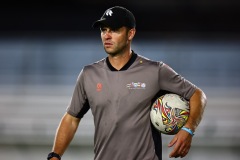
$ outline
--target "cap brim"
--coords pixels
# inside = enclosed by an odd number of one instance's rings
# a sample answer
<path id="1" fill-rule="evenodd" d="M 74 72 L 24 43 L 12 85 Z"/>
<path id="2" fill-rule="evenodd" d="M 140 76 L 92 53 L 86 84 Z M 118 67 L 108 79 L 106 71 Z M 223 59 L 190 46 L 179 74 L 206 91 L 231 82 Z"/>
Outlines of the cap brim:
<path id="1" fill-rule="evenodd" d="M 103 23 L 104 25 L 103 20 L 98 20 L 94 22 L 92 26 L 94 28 L 99 28 Z"/>
<path id="2" fill-rule="evenodd" d="M 103 25 L 113 28 L 119 28 L 123 26 L 120 26 L 112 21 L 110 21 L 104 18 L 105 19 L 101 19 L 94 22 L 92 26 L 94 28 L 98 28 L 102 26 Z"/>

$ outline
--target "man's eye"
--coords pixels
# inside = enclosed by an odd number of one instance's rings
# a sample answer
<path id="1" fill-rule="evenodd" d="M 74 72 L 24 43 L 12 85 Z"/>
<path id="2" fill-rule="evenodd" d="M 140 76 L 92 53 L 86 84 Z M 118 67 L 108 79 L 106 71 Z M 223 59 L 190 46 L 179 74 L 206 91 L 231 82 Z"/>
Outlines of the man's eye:
<path id="1" fill-rule="evenodd" d="M 118 29 L 112 29 L 113 32 L 118 32 L 120 30 Z"/>

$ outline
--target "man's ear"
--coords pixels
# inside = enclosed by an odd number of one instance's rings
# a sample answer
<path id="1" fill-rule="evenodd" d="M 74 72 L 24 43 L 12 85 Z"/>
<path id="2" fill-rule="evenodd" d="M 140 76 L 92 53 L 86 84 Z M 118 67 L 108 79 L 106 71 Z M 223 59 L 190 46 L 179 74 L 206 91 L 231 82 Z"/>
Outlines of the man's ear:
<path id="1" fill-rule="evenodd" d="M 128 40 L 132 40 L 134 38 L 136 31 L 136 30 L 137 29 L 133 28 L 129 30 L 128 35 Z"/>

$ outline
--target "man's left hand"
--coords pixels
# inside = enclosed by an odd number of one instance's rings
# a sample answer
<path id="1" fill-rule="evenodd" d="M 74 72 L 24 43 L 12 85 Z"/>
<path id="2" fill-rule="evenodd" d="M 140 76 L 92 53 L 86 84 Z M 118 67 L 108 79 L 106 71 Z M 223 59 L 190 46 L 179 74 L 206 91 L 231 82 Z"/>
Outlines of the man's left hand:
<path id="1" fill-rule="evenodd" d="M 174 146 L 173 150 L 172 151 L 169 155 L 170 158 L 176 158 L 181 157 L 181 158 L 185 157 L 188 153 L 190 149 L 192 140 L 192 135 L 191 135 L 187 132 L 183 130 L 180 130 L 173 138 L 169 144 L 168 143 L 168 147 L 172 147 Z"/>

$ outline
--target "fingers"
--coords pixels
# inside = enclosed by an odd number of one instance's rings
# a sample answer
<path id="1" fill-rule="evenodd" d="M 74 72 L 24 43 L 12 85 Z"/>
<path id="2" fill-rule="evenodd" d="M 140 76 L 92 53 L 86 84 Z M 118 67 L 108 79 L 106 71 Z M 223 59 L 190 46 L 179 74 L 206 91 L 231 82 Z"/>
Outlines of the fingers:
<path id="1" fill-rule="evenodd" d="M 185 151 L 182 151 L 180 156 L 181 158 L 185 157 L 188 153 L 189 150 Z"/>
<path id="2" fill-rule="evenodd" d="M 172 147 L 177 141 L 177 137 L 174 137 L 168 145 L 168 147 Z"/>
<path id="3" fill-rule="evenodd" d="M 175 152 L 170 153 L 169 158 L 176 158 L 180 157 L 181 158 L 185 157 L 188 153 L 189 150 L 185 151 L 177 152 L 173 153 Z"/>
<path id="4" fill-rule="evenodd" d="M 171 142 L 170 142 L 168 146 L 170 147 L 174 146 L 173 150 L 172 151 L 169 155 L 170 158 L 176 158 L 181 157 L 181 158 L 185 157 L 188 153 L 191 145 L 192 137 L 187 134 L 185 136 L 184 132 L 182 132 L 175 136 L 174 137 Z"/>
<path id="5" fill-rule="evenodd" d="M 185 157 L 188 153 L 190 149 L 190 146 L 187 146 L 179 143 L 175 145 L 173 150 L 172 151 L 169 155 L 169 158 L 176 158 L 181 157 L 181 158 Z"/>
<path id="6" fill-rule="evenodd" d="M 172 157 L 176 158 L 181 157 L 181 158 L 185 157 L 188 153 L 190 149 L 190 144 L 188 143 L 181 142 L 177 142 L 174 147 L 172 151 L 169 155 L 170 158 L 174 158 Z"/>
<path id="7" fill-rule="evenodd" d="M 181 156 L 181 151 L 179 150 L 180 146 L 180 143 L 176 143 L 172 151 L 169 155 L 169 158 L 174 158 L 172 157 L 177 158 Z"/>

